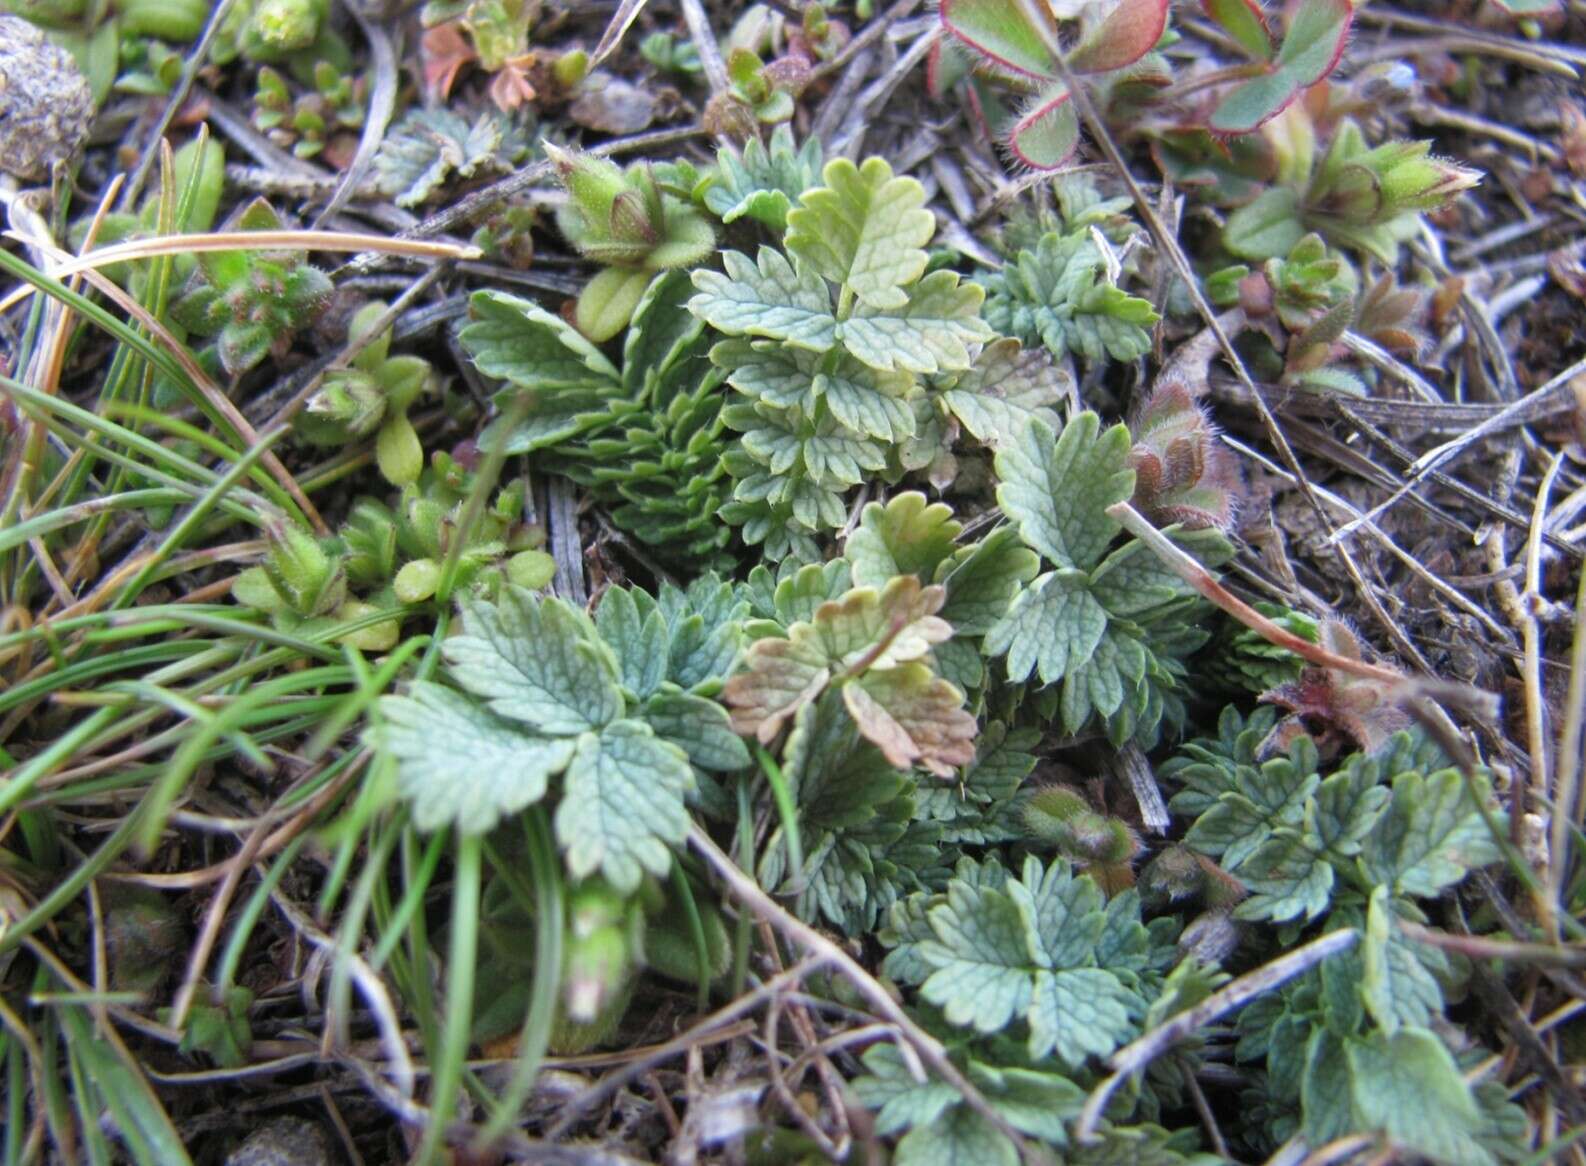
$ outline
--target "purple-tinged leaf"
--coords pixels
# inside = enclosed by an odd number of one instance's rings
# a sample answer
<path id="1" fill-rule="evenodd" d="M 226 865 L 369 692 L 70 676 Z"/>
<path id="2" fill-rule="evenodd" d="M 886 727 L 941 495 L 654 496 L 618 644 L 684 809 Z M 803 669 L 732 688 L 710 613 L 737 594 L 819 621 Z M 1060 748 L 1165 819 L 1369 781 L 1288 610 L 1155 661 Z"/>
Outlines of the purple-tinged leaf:
<path id="1" fill-rule="evenodd" d="M 1270 60 L 1273 54 L 1273 43 L 1265 16 L 1256 0 L 1202 0 L 1202 6 L 1207 16 L 1240 45 L 1242 49 L 1254 59 L 1263 61 Z"/>
<path id="2" fill-rule="evenodd" d="M 1044 80 L 1055 80 L 1055 64 L 1040 31 L 1032 26 L 1018 0 L 941 0 L 941 24 L 958 40 L 989 59 L 994 66 L 1017 74 Z"/>
<path id="3" fill-rule="evenodd" d="M 1009 132 L 1009 146 L 1020 161 L 1036 169 L 1049 170 L 1059 167 L 1071 156 L 1078 143 L 1079 133 L 1078 118 L 1066 90 L 1059 86 L 1048 90 L 1039 97 L 1035 105 L 1016 121 Z"/>
<path id="4" fill-rule="evenodd" d="M 1157 44 L 1166 29 L 1169 0 L 1121 0 L 1098 26 L 1094 28 L 1068 56 L 1069 67 L 1080 73 L 1101 73 L 1123 68 L 1140 59 Z"/>

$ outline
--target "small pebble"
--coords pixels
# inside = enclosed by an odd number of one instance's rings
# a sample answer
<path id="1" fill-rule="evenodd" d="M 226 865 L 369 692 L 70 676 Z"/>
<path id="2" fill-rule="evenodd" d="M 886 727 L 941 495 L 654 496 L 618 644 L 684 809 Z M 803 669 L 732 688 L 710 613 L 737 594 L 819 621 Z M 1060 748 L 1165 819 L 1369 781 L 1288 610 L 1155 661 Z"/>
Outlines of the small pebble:
<path id="1" fill-rule="evenodd" d="M 334 1166 L 334 1159 L 327 1139 L 319 1126 L 310 1121 L 293 1117 L 282 1117 L 271 1120 L 252 1134 L 225 1159 L 224 1166 Z"/>
<path id="2" fill-rule="evenodd" d="M 0 14 L 0 170 L 22 180 L 46 179 L 54 162 L 71 160 L 86 140 L 95 113 L 91 90 L 71 55 L 47 39 L 43 31 L 19 17 Z"/>

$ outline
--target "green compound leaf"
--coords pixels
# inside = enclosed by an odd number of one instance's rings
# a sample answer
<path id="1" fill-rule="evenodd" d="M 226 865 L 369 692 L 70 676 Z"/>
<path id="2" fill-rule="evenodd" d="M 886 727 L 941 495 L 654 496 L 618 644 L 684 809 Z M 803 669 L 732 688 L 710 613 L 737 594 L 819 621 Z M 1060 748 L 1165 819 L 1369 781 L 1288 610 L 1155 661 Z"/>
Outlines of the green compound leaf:
<path id="1" fill-rule="evenodd" d="M 982 1116 L 961 1103 L 949 1109 L 930 1124 L 913 1129 L 899 1141 L 893 1161 L 898 1166 L 1017 1166 L 1019 1159 L 1015 1146 Z"/>
<path id="2" fill-rule="evenodd" d="M 747 766 L 751 759 L 743 740 L 733 731 L 727 711 L 716 702 L 686 692 L 662 691 L 653 696 L 643 705 L 640 717 L 659 737 L 683 749 L 692 763 L 703 769 L 727 772 Z"/>
<path id="3" fill-rule="evenodd" d="M 921 987 L 922 998 L 942 1008 L 949 1022 L 985 1033 L 998 1032 L 1027 1011 L 1032 993 L 1026 919 L 1012 899 L 1000 892 L 954 880 L 948 886 L 945 902 L 931 909 L 927 915 L 935 940 L 921 945 L 920 954 L 934 969 Z"/>
<path id="4" fill-rule="evenodd" d="M 1113 973 L 1099 968 L 1079 968 L 1054 971 L 1042 970 L 1034 974 L 1032 1000 L 1027 1018 L 1031 1031 L 1028 1051 L 1032 1057 L 1044 1057 L 1053 1052 L 1072 1067 L 1082 1064 L 1089 1055 L 1105 1056 L 1127 1040 L 1134 1030 L 1127 1005 L 1133 996 Z"/>
<path id="5" fill-rule="evenodd" d="M 927 1126 L 914 1128 L 899 1141 L 893 1161 L 898 1166 L 1017 1166 L 1019 1159 L 1015 1146 L 982 1116 L 961 1103 L 951 1108 Z"/>
<path id="6" fill-rule="evenodd" d="M 554 817 L 555 834 L 565 853 L 569 872 L 577 879 L 599 872 L 622 895 L 634 892 L 645 872 L 661 877 L 671 868 L 670 846 L 684 842 L 690 821 L 683 795 L 695 785 L 692 770 L 682 749 L 657 737 L 647 726 L 633 720 L 619 720 L 605 726 L 599 733 L 582 734 L 564 778 L 564 791 Z"/>
<path id="7" fill-rule="evenodd" d="M 558 598 L 545 598 L 519 588 L 507 587 L 497 604 L 468 599 L 462 605 L 465 634 L 448 638 L 442 648 L 452 674 L 468 691 L 485 698 L 492 711 L 509 719 L 523 722 L 550 736 L 569 736 L 597 729 L 623 714 L 624 704 L 611 651 L 601 643 L 589 619 Z"/>
<path id="8" fill-rule="evenodd" d="M 972 546 L 960 551 L 941 580 L 949 595 L 942 614 L 961 635 L 983 635 L 1007 614 L 1010 603 L 1019 586 L 1035 578 L 1040 566 L 1038 556 L 1022 545 L 1016 529 L 1004 525 Z"/>
<path id="9" fill-rule="evenodd" d="M 573 740 L 534 737 L 483 709 L 466 696 L 429 682 L 417 682 L 406 696 L 387 695 L 380 700 L 382 721 L 372 734 L 375 745 L 396 758 L 397 784 L 402 796 L 411 803 L 414 826 L 423 832 L 453 825 L 466 834 L 482 834 L 494 828 L 500 820 L 544 798 L 549 778 L 565 769 L 574 752 Z"/>
<path id="10" fill-rule="evenodd" d="M 1127 467 L 1130 439 L 1125 426 L 1115 425 L 1102 434 L 1098 415 L 1087 411 L 1073 417 L 1058 436 L 1042 419 L 1031 418 L 1016 442 L 998 451 L 994 462 L 1001 481 L 996 496 L 1005 513 L 1018 524 L 1024 542 L 1058 567 L 1088 570 L 1097 564 L 1121 526 L 1105 512 L 1110 505 L 1129 499 L 1134 489 L 1134 472 Z"/>
<path id="11" fill-rule="evenodd" d="M 906 303 L 892 309 L 876 308 L 862 302 L 852 316 L 835 325 L 835 335 L 853 356 L 872 368 L 884 371 L 899 369 L 917 374 L 966 369 L 972 364 L 970 345 L 984 343 L 995 337 L 992 328 L 979 315 L 985 292 L 977 284 L 961 283 L 956 272 L 936 270 L 911 287 Z"/>
<path id="12" fill-rule="evenodd" d="M 1091 1055 L 1107 1055 L 1130 1036 L 1143 1003 L 1112 966 L 1100 966 L 1100 945 L 1110 925 L 1104 898 L 1090 878 L 1072 876 L 1062 861 L 1048 869 L 1030 856 L 1019 878 L 996 888 L 955 877 L 926 913 L 934 939 L 918 943 L 914 955 L 933 969 L 920 988 L 922 998 L 942 1008 L 948 1022 L 992 1034 L 1020 1019 L 1028 1029 L 1028 1055 L 1036 1060 L 1054 1052 L 1071 1067 L 1078 1068 Z M 1123 903 L 1118 923 L 1139 922 L 1138 898 Z M 894 922 L 908 922 L 906 911 L 894 914 Z"/>
<path id="13" fill-rule="evenodd" d="M 756 401 L 780 410 L 798 410 L 808 417 L 828 416 L 850 432 L 894 444 L 915 435 L 915 416 L 907 400 L 914 388 L 914 379 L 906 373 L 877 371 L 842 353 L 835 358 L 780 346 L 774 342 L 733 339 L 715 344 L 710 353 L 712 362 L 727 371 L 727 380 L 742 393 Z"/>
<path id="14" fill-rule="evenodd" d="M 918 1082 L 893 1044 L 878 1044 L 867 1050 L 861 1058 L 869 1074 L 852 1081 L 853 1089 L 862 1104 L 877 1111 L 876 1128 L 878 1133 L 888 1137 L 930 1123 L 946 1110 L 961 1100 L 958 1091 L 950 1085 L 930 1079 Z"/>
<path id="15" fill-rule="evenodd" d="M 1006 654 L 1009 679 L 1019 683 L 1036 671 L 1043 684 L 1051 684 L 1091 658 L 1107 631 L 1107 614 L 1088 589 L 1088 577 L 1081 571 L 1062 570 L 1045 574 L 1015 597 L 1006 614 L 986 632 L 985 651 L 992 655 Z"/>
<path id="16" fill-rule="evenodd" d="M 725 274 L 701 269 L 691 276 L 697 293 L 689 302 L 689 309 L 712 326 L 729 335 L 748 335 L 783 341 L 796 347 L 823 353 L 835 345 L 837 327 L 827 286 L 815 271 L 796 270 L 786 257 L 769 247 L 760 248 L 757 264 L 739 251 L 726 251 L 722 256 Z"/>
<path id="17" fill-rule="evenodd" d="M 1160 317 L 1150 303 L 1142 298 L 1128 295 L 1108 281 L 1106 261 L 1086 228 L 1065 234 L 1053 230 L 1041 236 L 1034 250 L 1022 250 L 1000 270 L 978 278 L 987 290 L 984 317 L 996 331 L 1021 339 L 1029 348 L 1043 345 L 1055 355 L 1075 352 L 1091 362 L 1135 360 L 1151 348 L 1150 330 Z"/>
<path id="18" fill-rule="evenodd" d="M 719 149 L 716 173 L 703 193 L 705 207 L 728 224 L 746 216 L 780 235 L 787 227 L 787 215 L 802 194 L 820 180 L 822 148 L 819 138 L 811 137 L 796 150 L 791 130 L 786 124 L 776 127 L 768 148 L 754 137 L 744 147 L 741 158 L 729 148 Z"/>
<path id="19" fill-rule="evenodd" d="M 657 275 L 648 285 L 633 315 L 624 339 L 622 381 L 625 396 L 635 398 L 660 384 L 695 347 L 703 333 L 704 323 L 686 309 L 693 289 L 687 271 L 671 270 Z"/>
<path id="20" fill-rule="evenodd" d="M 1364 870 L 1374 883 L 1388 885 L 1403 894 L 1430 898 L 1464 877 L 1469 870 L 1497 861 L 1502 853 L 1457 769 L 1447 769 L 1427 776 L 1411 771 L 1394 778 L 1391 804 L 1364 846 L 1361 857 Z M 1500 828 L 1503 817 L 1495 812 Z"/>
<path id="21" fill-rule="evenodd" d="M 649 602 L 642 613 L 634 593 L 622 587 L 612 587 L 605 591 L 595 615 L 595 625 L 601 638 L 615 654 L 622 686 L 633 699 L 643 702 L 656 692 L 667 677 L 668 655 L 670 637 L 664 616 Z"/>
<path id="22" fill-rule="evenodd" d="M 1328 909 L 1336 873 L 1312 837 L 1286 828 L 1277 832 L 1238 866 L 1238 878 L 1252 891 L 1252 897 L 1239 905 L 1235 913 L 1238 918 L 1285 922 L 1303 915 L 1307 921 L 1314 920 Z"/>
<path id="23" fill-rule="evenodd" d="M 1384 1032 L 1393 1033 L 1402 1025 L 1425 1027 L 1442 1012 L 1444 1001 L 1440 978 L 1449 979 L 1453 974 L 1445 954 L 1436 948 L 1407 941 L 1396 924 L 1401 911 L 1415 919 L 1422 918 L 1411 904 L 1393 902 L 1386 887 L 1379 886 L 1371 893 L 1360 951 L 1362 970 L 1360 993 L 1366 1010 Z"/>
<path id="24" fill-rule="evenodd" d="M 1057 366 L 1050 353 L 1041 347 L 1025 348 L 1016 339 L 1004 337 L 985 346 L 971 369 L 952 380 L 942 393 L 941 401 L 978 442 L 998 449 L 1017 440 L 1027 417 L 1036 416 L 1055 429 L 1061 424 L 1054 407 L 1073 394 L 1072 375 Z"/>
<path id="25" fill-rule="evenodd" d="M 1432 1031 L 1407 1027 L 1392 1033 L 1377 1032 L 1345 1044 L 1344 1059 L 1347 1064 L 1355 1128 L 1383 1133 L 1397 1149 L 1456 1166 L 1492 1166 L 1496 1159 L 1477 1139 L 1482 1123 L 1482 1114 L 1453 1057 Z"/>
<path id="26" fill-rule="evenodd" d="M 478 291 L 470 299 L 470 311 L 474 319 L 459 334 L 460 341 L 482 374 L 504 379 L 521 388 L 549 390 L 620 384 L 622 376 L 605 356 L 568 323 L 531 302 L 502 292 Z"/>
<path id="27" fill-rule="evenodd" d="M 892 496 L 886 503 L 870 502 L 862 509 L 859 525 L 845 541 L 844 555 L 852 565 L 853 579 L 857 585 L 880 587 L 896 576 L 911 574 L 926 582 L 934 578 L 938 567 L 953 553 L 955 540 L 962 527 L 944 503 L 928 503 L 923 493 L 911 491 Z"/>
<path id="28" fill-rule="evenodd" d="M 804 192 L 800 206 L 788 214 L 787 251 L 820 275 L 849 289 L 863 305 L 882 310 L 903 308 L 910 298 L 901 285 L 914 283 L 924 273 L 928 257 L 923 249 L 935 232 L 935 217 L 924 208 L 925 192 L 917 180 L 895 176 L 884 158 L 870 157 L 860 167 L 844 157 L 827 162 L 823 172 L 824 185 Z"/>

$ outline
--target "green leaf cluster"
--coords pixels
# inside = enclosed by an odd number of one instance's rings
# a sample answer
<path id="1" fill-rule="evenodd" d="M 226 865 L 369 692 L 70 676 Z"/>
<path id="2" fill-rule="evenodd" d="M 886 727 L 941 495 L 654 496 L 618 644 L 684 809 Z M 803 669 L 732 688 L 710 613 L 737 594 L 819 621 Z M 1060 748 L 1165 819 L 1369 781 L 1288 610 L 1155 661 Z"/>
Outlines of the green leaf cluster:
<path id="1" fill-rule="evenodd" d="M 1057 357 L 1071 353 L 1093 363 L 1136 360 L 1151 348 L 1151 330 L 1161 317 L 1146 299 L 1124 292 L 1108 274 L 1106 260 L 1087 227 L 1081 225 L 1066 232 L 1048 231 L 1032 247 L 1021 249 L 1000 269 L 977 278 L 986 291 L 985 320 L 1000 333 L 1017 338 L 1028 346 L 1043 345 Z"/>
<path id="2" fill-rule="evenodd" d="M 785 252 L 766 246 L 753 258 L 735 250 L 723 253 L 723 271 L 695 271 L 691 311 L 729 338 L 712 347 L 711 356 L 739 397 L 723 414 L 740 438 L 724 461 L 734 481 L 734 498 L 721 515 L 773 557 L 814 550 L 814 535 L 839 527 L 846 518 L 845 494 L 867 476 L 887 473 L 891 451 L 917 432 L 911 399 L 920 392 L 918 375 L 968 370 L 976 347 L 994 337 L 979 315 L 982 293 L 950 271 L 927 272 L 926 246 L 936 229 L 917 181 L 894 176 L 884 160 L 871 158 L 860 167 L 842 158 L 829 162 L 823 172 L 825 185 L 803 192 L 799 206 L 789 212 Z"/>
<path id="3" fill-rule="evenodd" d="M 525 300 L 498 292 L 476 292 L 471 306 L 475 320 L 462 329 L 459 340 L 481 371 L 509 382 L 496 398 L 501 419 L 486 430 L 481 445 L 514 453 L 537 453 L 537 465 L 575 479 L 608 507 L 614 523 L 668 559 L 709 566 L 724 564 L 731 530 L 718 516 L 729 495 L 721 456 L 731 439 L 722 417 L 722 373 L 707 361 L 706 329 L 684 306 L 692 284 L 683 272 L 667 272 L 655 277 L 636 308 L 624 341 L 621 370 L 564 321 Z"/>
<path id="4" fill-rule="evenodd" d="M 941 894 L 916 894 L 894 907 L 883 939 L 892 949 L 884 969 L 900 981 L 918 984 L 921 998 L 940 1009 L 947 1023 L 987 1035 L 1012 1029 L 1022 1036 L 1032 1061 L 1052 1056 L 1075 1071 L 1092 1056 L 1104 1057 L 1135 1034 L 1148 1004 L 1146 993 L 1172 950 L 1158 946 L 1141 920 L 1139 895 L 1129 891 L 1108 900 L 1091 877 L 1073 874 L 1064 861 L 1048 865 L 1029 855 L 1016 876 L 996 864 L 963 860 Z"/>
<path id="5" fill-rule="evenodd" d="M 1366 908 L 1335 912 L 1337 926 L 1353 925 L 1363 930 L 1362 942 L 1303 977 L 1252 1003 L 1238 1016 L 1235 1055 L 1240 1062 L 1265 1064 L 1266 1073 L 1250 1096 L 1250 1114 L 1269 1143 L 1298 1133 L 1315 1146 L 1357 1133 L 1375 1134 L 1404 1154 L 1459 1166 L 1490 1166 L 1521 1157 L 1527 1122 L 1499 1083 L 1466 1081 L 1466 1069 L 1433 1029 L 1442 1022 L 1445 993 L 1459 989 L 1465 977 L 1457 960 L 1436 948 L 1411 942 L 1397 927 L 1397 919 L 1422 920 L 1412 906 L 1391 900 L 1386 887 L 1374 891 Z"/>
<path id="6" fill-rule="evenodd" d="M 339 446 L 373 435 L 376 440 L 377 463 L 384 478 L 400 488 L 417 480 L 424 467 L 422 447 L 407 412 L 435 377 L 429 362 L 413 355 L 390 355 L 391 329 L 371 335 L 374 323 L 388 310 L 386 305 L 375 300 L 357 311 L 349 326 L 349 343 L 365 345 L 346 367 L 327 370 L 320 388 L 294 420 L 296 436 L 314 445 Z"/>
<path id="7" fill-rule="evenodd" d="M 1491 829 L 1502 821 L 1501 811 L 1483 809 L 1489 795 L 1483 781 L 1472 786 L 1458 769 L 1447 765 L 1437 748 L 1406 732 L 1396 733 L 1380 751 L 1352 754 L 1324 777 L 1315 745 L 1308 736 L 1297 739 L 1285 755 L 1261 760 L 1262 737 L 1230 720 L 1224 728 L 1235 744 L 1230 755 L 1193 742 L 1163 771 L 1183 784 L 1169 807 L 1195 818 L 1184 840 L 1189 847 L 1216 860 L 1252 892 L 1234 912 L 1238 918 L 1282 921 L 1322 917 L 1339 897 L 1359 899 L 1379 887 L 1400 898 L 1429 898 L 1462 879 L 1468 870 L 1491 863 L 1502 855 Z"/>
<path id="8" fill-rule="evenodd" d="M 1130 435 L 1122 424 L 1103 431 L 1095 413 L 1074 415 L 1058 434 L 1041 419 L 1028 420 L 1017 442 L 997 452 L 998 501 L 1026 547 L 1039 555 L 1047 569 L 1017 593 L 1008 609 L 986 632 L 985 652 L 1006 657 L 1008 679 L 1058 686 L 1058 711 L 1063 728 L 1072 735 L 1099 719 L 1114 742 L 1155 742 L 1164 721 L 1175 725 L 1182 720 L 1181 692 L 1185 658 L 1206 641 L 1195 614 L 1199 602 L 1185 583 L 1135 538 L 1118 543 L 1119 526 L 1106 509 L 1132 496 L 1136 477 L 1129 467 Z M 1232 549 L 1216 530 L 1177 531 L 1176 541 L 1210 565 L 1225 559 Z"/>
<path id="9" fill-rule="evenodd" d="M 1397 260 L 1400 244 L 1418 230 L 1419 214 L 1440 208 L 1460 192 L 1479 184 L 1480 173 L 1431 156 L 1431 143 L 1424 141 L 1391 141 L 1372 148 L 1356 122 L 1347 117 L 1339 123 L 1318 159 L 1315 128 L 1305 121 L 1303 131 L 1288 135 L 1289 156 L 1282 161 L 1281 180 L 1229 216 L 1224 232 L 1224 245 L 1238 257 L 1259 260 L 1287 255 L 1309 231 L 1318 233 L 1330 243 L 1366 254 L 1391 268 Z"/>
<path id="10" fill-rule="evenodd" d="M 558 225 L 566 239 L 584 256 L 604 266 L 580 294 L 574 311 L 578 330 L 597 344 L 612 339 L 627 326 L 655 272 L 689 268 L 705 259 L 715 246 L 715 233 L 709 221 L 692 204 L 666 192 L 648 163 L 637 163 L 624 171 L 611 162 L 590 154 L 566 151 L 542 142 L 569 197 L 556 214 Z"/>
<path id="11" fill-rule="evenodd" d="M 312 324 L 331 296 L 332 285 L 326 273 L 304 261 L 303 252 L 284 250 L 201 252 L 197 265 L 170 308 L 172 319 L 196 335 L 215 338 L 215 350 L 226 373 L 236 376 L 257 366 L 270 352 L 283 353 L 295 334 Z M 240 209 L 224 228 L 241 231 L 278 231 L 284 227 L 281 218 L 262 197 Z"/>
<path id="12" fill-rule="evenodd" d="M 497 601 L 463 600 L 463 630 L 441 645 L 450 677 L 462 691 L 428 680 L 417 681 L 406 695 L 383 697 L 371 738 L 396 761 L 396 782 L 422 831 L 452 826 L 465 833 L 482 833 L 548 795 L 554 778 L 559 786 L 553 826 L 570 874 L 579 879 L 597 872 L 622 894 L 634 890 L 645 872 L 664 875 L 671 865 L 670 847 L 684 840 L 690 820 L 684 797 L 695 787 L 694 765 L 723 772 L 747 764 L 748 755 L 719 704 L 678 683 L 694 653 L 685 645 L 700 639 L 705 617 L 674 597 L 670 604 L 673 622 L 657 601 L 618 588 L 608 591 L 594 620 L 560 600 L 509 587 Z M 720 653 L 723 638 L 704 637 Z"/>
<path id="13" fill-rule="evenodd" d="M 801 147 L 796 146 L 789 126 L 779 125 L 765 145 L 756 137 L 744 145 L 741 155 L 727 146 L 719 150 L 715 170 L 694 194 L 726 226 L 746 217 L 779 237 L 786 230 L 788 213 L 797 205 L 803 193 L 820 182 L 824 153 L 819 138 L 810 136 Z"/>

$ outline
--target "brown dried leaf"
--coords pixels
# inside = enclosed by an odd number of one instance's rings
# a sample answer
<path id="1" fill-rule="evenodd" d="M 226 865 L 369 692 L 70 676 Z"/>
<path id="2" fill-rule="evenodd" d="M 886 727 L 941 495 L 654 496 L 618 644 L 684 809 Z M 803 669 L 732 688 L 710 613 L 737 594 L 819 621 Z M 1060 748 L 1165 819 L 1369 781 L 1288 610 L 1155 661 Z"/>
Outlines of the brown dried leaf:
<path id="1" fill-rule="evenodd" d="M 963 707 L 963 696 L 951 683 L 935 675 L 925 663 L 913 662 L 898 667 L 873 671 L 843 686 L 843 700 L 863 735 L 880 749 L 889 763 L 904 770 L 918 765 L 941 777 L 950 777 L 955 769 L 974 761 L 977 722 Z"/>
<path id="2" fill-rule="evenodd" d="M 815 699 L 825 687 L 831 675 L 819 650 L 807 635 L 799 639 L 764 638 L 755 642 L 748 653 L 745 670 L 729 680 L 723 690 L 723 698 L 730 707 L 732 728 L 741 735 L 753 734 L 763 743 L 770 743 L 788 720 L 805 704 Z M 794 631 L 810 628 L 808 624 L 795 624 Z"/>

